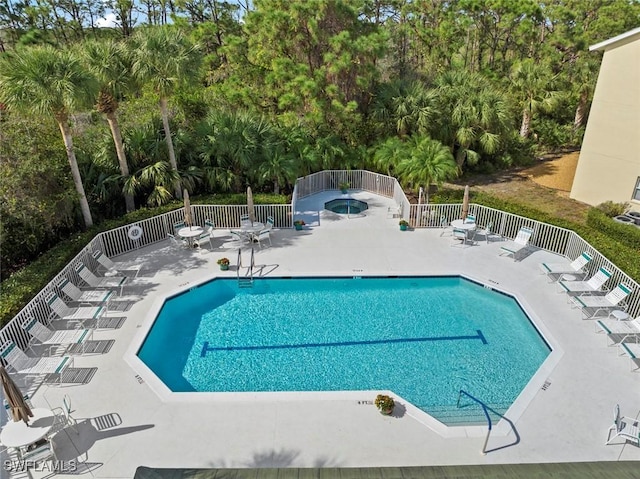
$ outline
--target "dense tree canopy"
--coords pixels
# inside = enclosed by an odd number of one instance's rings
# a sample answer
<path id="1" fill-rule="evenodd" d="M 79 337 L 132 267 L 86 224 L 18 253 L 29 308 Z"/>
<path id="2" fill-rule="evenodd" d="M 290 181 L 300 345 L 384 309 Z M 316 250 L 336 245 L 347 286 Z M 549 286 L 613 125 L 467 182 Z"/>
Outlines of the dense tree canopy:
<path id="1" fill-rule="evenodd" d="M 0 244 L 3 276 L 53 242 L 92 221 L 116 216 L 135 208 L 166 203 L 186 188 L 192 194 L 242 190 L 290 192 L 296 177 L 325 168 L 368 168 L 397 175 L 407 186 L 437 184 L 455 175 L 488 172 L 531 161 L 535 154 L 556 147 L 579 147 L 600 60 L 600 53 L 588 52 L 588 46 L 637 27 L 640 19 L 640 3 L 634 0 L 553 0 L 543 3 L 532 0 L 256 0 L 252 1 L 184 0 L 0 0 L 0 197 L 3 234 L 9 227 L 14 234 Z"/>

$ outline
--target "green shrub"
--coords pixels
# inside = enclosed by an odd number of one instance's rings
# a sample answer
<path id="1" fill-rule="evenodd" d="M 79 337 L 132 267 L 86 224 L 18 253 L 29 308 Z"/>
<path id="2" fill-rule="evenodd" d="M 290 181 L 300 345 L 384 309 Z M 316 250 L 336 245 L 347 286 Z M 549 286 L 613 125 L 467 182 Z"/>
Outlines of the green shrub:
<path id="1" fill-rule="evenodd" d="M 596 206 L 595 208 L 603 213 L 607 216 L 611 218 L 616 216 L 621 215 L 626 211 L 628 207 L 628 203 L 616 203 L 611 201 L 607 201 Z"/>
<path id="2" fill-rule="evenodd" d="M 589 209 L 587 216 L 587 225 L 595 229 L 611 238 L 616 240 L 620 243 L 634 249 L 640 253 L 640 229 L 630 225 L 617 222 L 611 218 L 598 207 Z"/>

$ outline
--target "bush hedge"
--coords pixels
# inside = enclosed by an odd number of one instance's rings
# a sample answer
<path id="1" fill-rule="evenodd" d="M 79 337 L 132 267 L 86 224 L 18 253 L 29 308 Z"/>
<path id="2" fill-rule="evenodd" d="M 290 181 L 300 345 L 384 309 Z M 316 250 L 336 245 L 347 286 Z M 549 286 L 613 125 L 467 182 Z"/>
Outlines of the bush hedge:
<path id="1" fill-rule="evenodd" d="M 620 223 L 614 220 L 598 208 L 592 208 L 588 211 L 587 218 L 587 225 L 605 234 L 611 238 L 635 250 L 640 254 L 640 229 L 631 225 Z"/>
<path id="2" fill-rule="evenodd" d="M 155 208 L 142 208 L 114 220 L 107 220 L 83 232 L 76 234 L 52 248 L 27 266 L 12 275 L 0 284 L 0 325 L 4 326 L 79 253 L 98 233 L 109 230 L 171 211 L 182 206 L 182 202 L 175 201 L 170 204 Z M 246 194 L 232 194 L 220 195 L 216 194 L 192 198 L 190 203 L 197 204 L 237 205 L 246 204 Z M 283 195 L 254 194 L 254 204 L 288 204 L 291 200 Z"/>

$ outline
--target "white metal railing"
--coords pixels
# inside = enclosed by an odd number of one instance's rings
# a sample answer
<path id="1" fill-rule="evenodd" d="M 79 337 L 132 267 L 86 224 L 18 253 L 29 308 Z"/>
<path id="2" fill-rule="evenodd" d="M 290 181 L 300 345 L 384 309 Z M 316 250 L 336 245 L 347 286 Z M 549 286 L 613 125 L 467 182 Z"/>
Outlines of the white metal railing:
<path id="1" fill-rule="evenodd" d="M 510 239 L 514 238 L 521 227 L 526 226 L 535 230 L 529 243 L 534 247 L 562 255 L 572 260 L 576 258 L 585 251 L 591 254 L 592 258 L 587 267 L 590 273 L 596 272 L 600 267 L 604 267 L 613 273 L 606 286 L 612 289 L 621 282 L 628 284 L 634 290 L 626 300 L 627 310 L 632 317 L 640 316 L 640 285 L 632 279 L 586 241 L 573 231 L 513 214 L 476 204 L 469 204 L 469 213 L 476 215 L 476 222 L 480 225 L 487 225 L 492 222 L 491 231 Z M 462 204 L 412 204 L 410 208 L 409 218 L 416 227 L 435 228 L 440 227 L 440 220 L 443 216 L 447 223 L 462 216 Z"/>
<path id="2" fill-rule="evenodd" d="M 184 219 L 184 209 L 180 208 L 173 211 L 100 233 L 88 243 L 82 251 L 11 320 L 0 332 L 0 340 L 12 339 L 21 347 L 26 347 L 30 336 L 19 326 L 26 317 L 32 316 L 47 324 L 51 319 L 51 310 L 43 299 L 52 292 L 61 294 L 58 284 L 63 277 L 77 284 L 83 284 L 74 268 L 80 262 L 95 271 L 98 265 L 92 255 L 96 250 L 100 250 L 110 258 L 166 239 L 168 233 L 174 233 L 173 224 Z M 291 204 L 279 205 L 254 205 L 257 220 L 265 223 L 268 216 L 274 217 L 274 227 L 291 229 L 296 200 L 329 189 L 337 189 L 340 182 L 350 182 L 350 188 L 363 190 L 394 199 L 401 210 L 401 216 L 419 228 L 424 227 L 429 228 L 440 227 L 441 216 L 448 222 L 461 216 L 462 204 L 410 204 L 396 179 L 389 176 L 362 170 L 335 170 L 315 173 L 298 179 L 295 186 Z M 627 311 L 634 317 L 640 315 L 640 285 L 613 264 L 578 235 L 572 231 L 480 205 L 470 204 L 468 213 L 475 214 L 478 224 L 486 225 L 491 222 L 493 231 L 507 238 L 514 238 L 521 226 L 531 227 L 534 231 L 531 241 L 532 246 L 562 255 L 572 260 L 586 250 L 594 257 L 588 266 L 592 272 L 603 266 L 613 273 L 608 284 L 611 289 L 621 282 L 627 283 L 634 290 L 627 300 Z M 216 228 L 228 229 L 240 227 L 240 215 L 248 213 L 247 205 L 192 205 L 192 213 L 195 224 L 203 224 L 206 219 L 212 220 Z M 142 233 L 137 239 L 131 239 L 128 234 L 132 226 L 140 226 Z"/>

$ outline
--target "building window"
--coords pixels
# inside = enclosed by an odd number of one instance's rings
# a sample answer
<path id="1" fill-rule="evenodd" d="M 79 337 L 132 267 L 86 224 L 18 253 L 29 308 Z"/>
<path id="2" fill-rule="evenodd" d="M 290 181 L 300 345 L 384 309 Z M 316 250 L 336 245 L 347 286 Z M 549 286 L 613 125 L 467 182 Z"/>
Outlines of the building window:
<path id="1" fill-rule="evenodd" d="M 640 201 L 640 177 L 638 177 L 633 195 L 633 199 L 636 200 Z"/>

